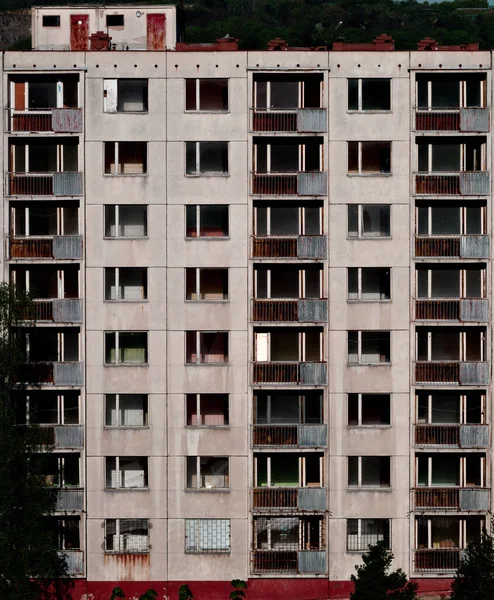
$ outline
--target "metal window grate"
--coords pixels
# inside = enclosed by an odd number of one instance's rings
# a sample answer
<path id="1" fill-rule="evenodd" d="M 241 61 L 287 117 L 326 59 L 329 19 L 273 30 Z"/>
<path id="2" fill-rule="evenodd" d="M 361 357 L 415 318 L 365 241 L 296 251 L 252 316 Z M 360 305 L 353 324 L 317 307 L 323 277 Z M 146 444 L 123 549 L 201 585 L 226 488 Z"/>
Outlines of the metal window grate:
<path id="1" fill-rule="evenodd" d="M 373 545 L 380 541 L 384 541 L 386 548 L 391 550 L 391 521 L 388 519 L 347 519 L 347 551 L 366 551 L 369 545 Z"/>
<path id="2" fill-rule="evenodd" d="M 132 554 L 149 553 L 150 548 L 149 539 L 149 523 L 147 519 L 107 519 L 105 522 L 105 552 Z"/>
<path id="3" fill-rule="evenodd" d="M 230 519 L 185 519 L 185 553 L 230 553 Z"/>

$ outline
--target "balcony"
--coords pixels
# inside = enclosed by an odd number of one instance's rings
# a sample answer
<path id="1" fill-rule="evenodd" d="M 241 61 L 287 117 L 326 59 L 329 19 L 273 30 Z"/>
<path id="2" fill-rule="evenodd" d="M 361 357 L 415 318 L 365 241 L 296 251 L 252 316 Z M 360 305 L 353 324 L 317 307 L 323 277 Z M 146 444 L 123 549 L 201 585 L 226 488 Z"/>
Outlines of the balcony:
<path id="1" fill-rule="evenodd" d="M 414 174 L 414 189 L 416 195 L 461 196 L 477 196 L 490 194 L 490 174 L 486 171 L 465 171 L 461 172 L 438 173 L 424 172 L 418 172 Z"/>
<path id="2" fill-rule="evenodd" d="M 326 550 L 319 550 L 289 551 L 279 550 L 255 550 L 252 555 L 252 565 L 253 573 L 273 573 L 280 574 L 326 573 Z"/>
<path id="3" fill-rule="evenodd" d="M 485 424 L 419 424 L 415 426 L 415 445 L 421 447 L 438 447 L 461 448 L 487 448 L 489 444 L 489 426 Z"/>
<path id="4" fill-rule="evenodd" d="M 54 133 L 78 133 L 82 132 L 82 109 L 78 108 L 46 108 L 17 110 L 9 107 L 6 111 L 6 131 L 10 133 L 20 132 L 27 133 L 33 132 Z"/>
<path id="5" fill-rule="evenodd" d="M 55 449 L 82 449 L 84 446 L 84 429 L 82 425 L 57 425 L 53 426 L 42 426 L 44 434 L 45 443 L 54 446 Z"/>
<path id="6" fill-rule="evenodd" d="M 488 235 L 468 235 L 446 236 L 425 236 L 415 236 L 415 258 L 463 258 L 468 259 L 485 258 L 489 258 L 490 254 L 490 244 Z"/>
<path id="7" fill-rule="evenodd" d="M 84 552 L 81 550 L 63 550 L 58 553 L 65 558 L 67 564 L 69 577 L 70 576 L 76 577 L 84 575 Z"/>
<path id="8" fill-rule="evenodd" d="M 76 235 L 56 235 L 52 236 L 13 236 L 9 237 L 9 259 L 21 260 L 42 259 L 71 260 L 81 260 L 83 257 L 83 249 L 82 236 Z"/>
<path id="9" fill-rule="evenodd" d="M 327 362 L 303 362 L 291 361 L 279 362 L 256 362 L 253 364 L 252 379 L 252 383 L 257 384 L 277 384 L 316 385 L 327 385 Z"/>
<path id="10" fill-rule="evenodd" d="M 20 383 L 61 386 L 82 386 L 84 383 L 84 363 L 80 362 L 36 362 L 26 363 L 20 367 L 17 378 Z"/>
<path id="11" fill-rule="evenodd" d="M 327 195 L 327 172 L 305 172 L 283 173 L 266 173 L 252 172 L 252 195 L 263 196 L 322 196 Z"/>
<path id="12" fill-rule="evenodd" d="M 321 235 L 297 235 L 292 236 L 252 236 L 252 258 L 285 258 L 323 260 L 327 259 L 328 255 L 327 248 L 327 236 Z"/>
<path id="13" fill-rule="evenodd" d="M 489 310 L 488 300 L 479 298 L 459 299 L 421 299 L 415 299 L 415 320 L 432 321 L 444 320 L 466 322 L 487 322 L 489 318 Z"/>
<path id="14" fill-rule="evenodd" d="M 64 172 L 12 172 L 6 173 L 5 180 L 5 196 L 37 196 L 48 197 L 52 196 L 57 197 L 82 196 L 83 192 L 83 177 L 81 172 L 73 171 L 68 171 Z"/>
<path id="15" fill-rule="evenodd" d="M 327 109 L 319 108 L 268 109 L 255 108 L 251 110 L 251 131 L 255 132 L 274 133 L 278 132 L 289 133 L 325 133 L 327 130 Z"/>
<path id="16" fill-rule="evenodd" d="M 70 323 L 82 323 L 82 300 L 78 299 L 57 299 L 38 300 L 34 300 L 25 320 L 33 320 L 37 322 Z"/>
<path id="17" fill-rule="evenodd" d="M 414 553 L 414 572 L 436 572 L 440 573 L 456 571 L 463 556 L 464 550 L 457 548 L 437 548 L 433 549 L 416 550 Z"/>
<path id="18" fill-rule="evenodd" d="M 489 372 L 489 364 L 484 361 L 417 361 L 415 364 L 415 384 L 422 384 L 428 383 L 441 384 L 480 385 L 487 385 L 490 379 Z"/>
<path id="19" fill-rule="evenodd" d="M 327 322 L 328 317 L 327 308 L 327 300 L 323 299 L 312 299 L 284 300 L 258 299 L 252 300 L 252 320 L 262 322 Z"/>
<path id="20" fill-rule="evenodd" d="M 63 488 L 58 490 L 56 505 L 56 512 L 64 512 L 83 511 L 83 502 L 84 490 L 81 488 L 74 489 L 70 488 Z"/>
<path id="21" fill-rule="evenodd" d="M 414 506 L 415 510 L 438 511 L 448 510 L 471 511 L 488 511 L 490 504 L 490 490 L 485 488 L 451 487 L 442 488 L 438 487 L 432 488 L 419 488 L 414 490 Z"/>
<path id="22" fill-rule="evenodd" d="M 441 131 L 456 132 L 475 132 L 484 133 L 489 132 L 489 108 L 435 108 L 415 108 L 415 130 L 420 131 L 437 132 Z"/>
<path id="23" fill-rule="evenodd" d="M 269 424 L 256 424 L 251 426 L 252 446 L 257 447 L 273 448 L 278 447 L 280 448 L 287 447 L 312 448 L 327 447 L 327 425 L 323 424 L 316 425 L 296 424 L 277 425 Z"/>
<path id="24" fill-rule="evenodd" d="M 254 488 L 253 493 L 253 510 L 257 512 L 298 512 L 303 511 L 322 512 L 326 510 L 326 488 L 301 488 L 289 487 L 285 488 L 279 487 L 264 487 L 262 488 Z"/>

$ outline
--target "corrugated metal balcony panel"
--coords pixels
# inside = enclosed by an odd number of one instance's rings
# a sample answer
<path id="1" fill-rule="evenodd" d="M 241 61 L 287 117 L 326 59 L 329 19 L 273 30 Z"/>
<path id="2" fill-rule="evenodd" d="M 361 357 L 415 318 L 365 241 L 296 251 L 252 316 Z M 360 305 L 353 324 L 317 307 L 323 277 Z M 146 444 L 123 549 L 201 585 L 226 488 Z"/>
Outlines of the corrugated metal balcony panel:
<path id="1" fill-rule="evenodd" d="M 298 299 L 298 320 L 301 322 L 327 322 L 328 318 L 327 304 L 327 300 L 323 299 Z"/>
<path id="2" fill-rule="evenodd" d="M 298 425 L 298 443 L 300 447 L 327 447 L 327 424 L 322 424 L 320 425 Z"/>
<path id="3" fill-rule="evenodd" d="M 53 299 L 53 320 L 57 323 L 82 323 L 82 299 Z"/>
<path id="4" fill-rule="evenodd" d="M 83 187 L 82 180 L 82 172 L 57 172 L 53 174 L 53 194 L 56 196 L 81 196 Z"/>
<path id="5" fill-rule="evenodd" d="M 56 509 L 58 511 L 83 511 L 83 489 L 60 489 L 57 496 Z"/>
<path id="6" fill-rule="evenodd" d="M 84 446 L 84 431 L 82 425 L 59 425 L 54 427 L 55 448 L 73 448 L 82 449 Z"/>
<path id="7" fill-rule="evenodd" d="M 460 130 L 464 132 L 489 132 L 489 108 L 460 108 Z"/>
<path id="8" fill-rule="evenodd" d="M 298 195 L 309 196 L 316 195 L 314 196 L 327 195 L 327 173 L 323 172 L 302 172 L 298 173 L 297 182 L 297 191 Z"/>
<path id="9" fill-rule="evenodd" d="M 460 447 L 465 448 L 487 448 L 489 445 L 489 430 L 488 425 L 482 424 L 465 424 L 460 426 Z"/>
<path id="10" fill-rule="evenodd" d="M 65 557 L 68 569 L 69 575 L 75 576 L 79 576 L 84 575 L 84 555 L 83 551 L 79 550 L 65 550 L 58 553 Z"/>
<path id="11" fill-rule="evenodd" d="M 460 302 L 460 320 L 467 322 L 487 322 L 489 318 L 488 311 L 488 299 L 462 299 Z"/>
<path id="12" fill-rule="evenodd" d="M 53 255 L 55 259 L 82 259 L 83 253 L 83 247 L 82 236 L 75 235 L 71 236 L 53 236 Z"/>
<path id="13" fill-rule="evenodd" d="M 297 506 L 299 510 L 310 511 L 326 511 L 326 488 L 299 488 L 298 491 Z"/>
<path id="14" fill-rule="evenodd" d="M 490 258 L 490 248 L 489 237 L 485 235 L 467 235 L 461 236 L 460 243 L 460 256 L 463 258 Z"/>
<path id="15" fill-rule="evenodd" d="M 327 385 L 327 364 L 324 362 L 302 362 L 300 365 L 300 383 L 307 385 Z"/>
<path id="16" fill-rule="evenodd" d="M 53 363 L 54 369 L 54 384 L 58 386 L 69 385 L 79 386 L 84 384 L 84 378 L 83 363 L 79 362 L 57 362 Z"/>
<path id="17" fill-rule="evenodd" d="M 297 109 L 297 130 L 300 132 L 306 132 L 323 133 L 327 132 L 327 114 L 326 109 L 320 108 L 313 108 L 309 109 Z"/>
<path id="18" fill-rule="evenodd" d="M 327 237 L 322 235 L 310 235 L 308 236 L 298 236 L 297 241 L 297 256 L 301 259 L 327 259 Z"/>
<path id="19" fill-rule="evenodd" d="M 490 507 L 490 491 L 487 489 L 479 489 L 472 488 L 468 489 L 459 489 L 459 509 L 462 511 L 476 510 L 481 511 L 487 511 Z"/>
<path id="20" fill-rule="evenodd" d="M 326 551 L 298 551 L 298 571 L 301 573 L 326 573 Z"/>
<path id="21" fill-rule="evenodd" d="M 77 133 L 82 131 L 82 110 L 77 108 L 75 109 L 52 109 L 52 128 L 54 132 L 68 132 Z"/>
<path id="22" fill-rule="evenodd" d="M 473 171 L 471 172 L 461 172 L 459 184 L 460 186 L 460 193 L 463 195 L 486 195 L 490 193 L 490 183 L 489 172 L 481 171 Z"/>
<path id="23" fill-rule="evenodd" d="M 485 385 L 489 383 L 489 364 L 486 362 L 461 362 L 459 366 L 459 382 L 463 385 Z"/>

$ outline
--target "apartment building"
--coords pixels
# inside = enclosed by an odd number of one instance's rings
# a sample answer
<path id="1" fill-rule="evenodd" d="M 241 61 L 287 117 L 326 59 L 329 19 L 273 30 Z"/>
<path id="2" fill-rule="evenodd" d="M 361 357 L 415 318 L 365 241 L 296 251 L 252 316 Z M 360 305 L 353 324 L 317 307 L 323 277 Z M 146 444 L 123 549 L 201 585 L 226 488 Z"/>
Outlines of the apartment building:
<path id="1" fill-rule="evenodd" d="M 74 578 L 73 599 L 106 600 L 117 583 L 130 595 L 152 587 L 164 598 L 174 598 L 183 582 L 201 599 L 227 597 L 231 578 L 248 580 L 250 599 L 346 598 L 351 590 L 350 576 L 367 545 L 383 539 L 401 567 L 427 592 L 446 592 L 465 547 L 489 522 L 491 511 L 491 155 L 492 55 L 473 46 L 438 48 L 434 40 L 423 40 L 414 52 L 394 51 L 393 40 L 384 34 L 368 44 L 335 44 L 334 49 L 289 49 L 283 40 L 274 40 L 266 51 L 238 51 L 236 40 L 228 37 L 207 45 L 177 42 L 174 6 L 122 6 L 34 7 L 32 52 L 3 52 L 2 65 L 3 262 L 4 278 L 35 294 L 35 316 L 18 331 L 26 349 L 25 379 L 38 382 L 23 393 L 19 418 L 41 422 L 55 446 L 47 471 L 47 484 L 60 488 L 54 524 Z"/>

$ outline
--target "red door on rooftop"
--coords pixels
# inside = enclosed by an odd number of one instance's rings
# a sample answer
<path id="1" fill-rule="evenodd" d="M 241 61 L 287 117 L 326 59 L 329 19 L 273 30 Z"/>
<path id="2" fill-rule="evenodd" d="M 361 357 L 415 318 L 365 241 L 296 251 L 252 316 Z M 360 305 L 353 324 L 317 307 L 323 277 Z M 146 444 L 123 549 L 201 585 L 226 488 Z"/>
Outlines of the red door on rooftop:
<path id="1" fill-rule="evenodd" d="M 152 13 L 147 15 L 147 50 L 165 50 L 165 34 L 166 14 L 161 14 Z"/>
<path id="2" fill-rule="evenodd" d="M 85 14 L 76 14 L 70 16 L 70 49 L 73 51 L 84 51 L 88 50 L 89 24 L 89 15 Z"/>

